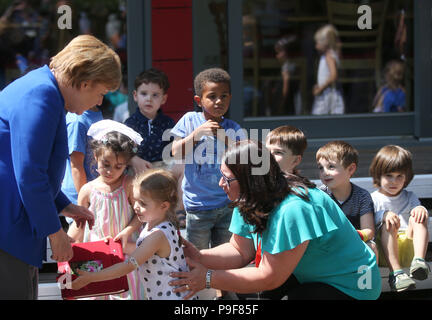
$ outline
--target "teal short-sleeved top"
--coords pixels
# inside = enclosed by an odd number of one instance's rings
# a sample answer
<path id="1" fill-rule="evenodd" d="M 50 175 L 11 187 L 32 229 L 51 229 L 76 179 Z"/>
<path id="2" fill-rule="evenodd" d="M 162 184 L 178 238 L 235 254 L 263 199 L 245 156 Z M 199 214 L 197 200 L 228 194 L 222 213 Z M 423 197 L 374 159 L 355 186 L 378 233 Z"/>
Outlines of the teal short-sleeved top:
<path id="1" fill-rule="evenodd" d="M 309 241 L 308 247 L 293 273 L 300 283 L 321 282 L 328 284 L 356 299 L 377 299 L 381 292 L 381 279 L 380 274 L 373 251 L 361 240 L 358 234 L 339 207 L 329 196 L 319 189 L 308 189 L 309 202 L 293 194 L 288 195 L 270 214 L 266 229 L 262 234 L 262 250 L 272 254 L 276 254 L 293 249 L 305 241 Z M 257 236 L 252 225 L 247 224 L 236 207 L 231 221 L 230 232 L 252 240 L 257 248 Z"/>

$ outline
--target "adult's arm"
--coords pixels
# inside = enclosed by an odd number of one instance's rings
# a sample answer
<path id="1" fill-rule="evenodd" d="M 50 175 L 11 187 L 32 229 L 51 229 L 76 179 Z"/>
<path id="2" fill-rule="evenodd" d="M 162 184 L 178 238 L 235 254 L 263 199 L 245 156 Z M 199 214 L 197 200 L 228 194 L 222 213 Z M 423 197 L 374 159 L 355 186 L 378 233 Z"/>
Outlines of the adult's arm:
<path id="1" fill-rule="evenodd" d="M 229 242 L 210 249 L 199 250 L 191 243 L 189 241 L 183 240 L 184 251 L 186 256 L 187 257 L 197 262 L 210 269 L 223 269 L 221 270 L 240 268 L 245 266 L 251 262 L 255 257 L 255 249 L 252 240 L 233 233 Z"/>
<path id="2" fill-rule="evenodd" d="M 240 293 L 250 293 L 275 289 L 283 284 L 289 277 L 295 269 L 302 257 L 310 241 L 306 241 L 291 250 L 287 250 L 277 254 L 263 253 L 262 259 L 259 268 L 244 266 L 244 262 L 251 261 L 255 254 L 251 254 L 250 246 L 251 240 L 237 236 L 238 238 L 234 240 L 234 235 L 231 239 L 238 245 L 243 245 L 247 244 L 248 249 L 243 248 L 234 248 L 233 241 L 228 244 L 212 249 L 202 251 L 201 256 L 198 263 L 188 257 L 188 262 L 191 272 L 184 272 L 174 273 L 170 276 L 180 279 L 171 281 L 171 286 L 180 286 L 173 291 L 187 291 L 185 285 L 189 286 L 191 290 L 190 294 L 184 298 L 188 299 L 205 287 L 205 276 L 208 269 L 213 269 L 211 280 L 211 287 L 222 290 Z M 221 251 L 225 248 L 225 252 Z"/>
<path id="3" fill-rule="evenodd" d="M 308 240 L 291 250 L 272 255 L 271 253 L 264 252 L 259 268 L 247 267 L 239 269 L 223 270 L 217 270 L 213 272 L 211 280 L 211 287 L 222 290 L 243 293 L 250 293 L 275 289 L 282 285 L 290 276 L 301 259 L 308 245 Z"/>
<path id="4" fill-rule="evenodd" d="M 246 267 L 234 269 L 222 270 L 213 270 L 211 278 L 211 287 L 216 289 L 240 293 L 250 293 L 271 290 L 280 287 L 291 275 L 304 254 L 310 241 L 305 241 L 293 249 L 276 254 L 272 254 L 264 252 L 261 262 L 258 268 L 252 267 Z M 177 287 L 173 292 L 191 291 L 184 299 L 189 299 L 198 292 L 205 288 L 206 280 L 206 275 L 208 268 L 199 263 L 187 258 L 191 272 L 180 272 L 172 273 L 171 277 L 179 279 L 171 281 L 169 285 Z"/>

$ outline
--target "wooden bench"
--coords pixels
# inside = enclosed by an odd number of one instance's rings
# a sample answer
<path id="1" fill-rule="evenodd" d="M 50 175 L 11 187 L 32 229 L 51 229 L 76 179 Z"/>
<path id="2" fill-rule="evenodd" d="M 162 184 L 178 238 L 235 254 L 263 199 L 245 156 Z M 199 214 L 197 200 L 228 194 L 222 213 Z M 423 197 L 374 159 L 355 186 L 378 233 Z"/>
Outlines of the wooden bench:
<path id="1" fill-rule="evenodd" d="M 432 174 L 424 174 L 420 175 L 415 175 L 413 179 L 409 185 L 406 189 L 415 193 L 420 200 L 428 199 L 432 199 Z M 352 178 L 351 182 L 369 191 L 371 193 L 377 189 L 373 186 L 372 177 L 360 177 L 358 178 Z M 389 269 L 380 267 L 380 271 L 382 278 L 382 292 L 389 292 L 390 288 L 388 283 Z M 430 274 L 427 280 L 420 281 L 416 281 L 416 290 L 428 289 L 432 289 L 432 275 Z M 428 207 L 426 206 L 429 212 L 429 221 L 428 226 L 429 236 L 429 240 L 430 246 L 432 243 L 432 207 Z M 318 186 L 322 184 L 320 180 L 313 180 L 314 183 L 318 185 Z M 426 260 L 431 269 L 432 272 L 432 261 Z M 409 268 L 404 268 L 404 271 L 409 275 Z"/>

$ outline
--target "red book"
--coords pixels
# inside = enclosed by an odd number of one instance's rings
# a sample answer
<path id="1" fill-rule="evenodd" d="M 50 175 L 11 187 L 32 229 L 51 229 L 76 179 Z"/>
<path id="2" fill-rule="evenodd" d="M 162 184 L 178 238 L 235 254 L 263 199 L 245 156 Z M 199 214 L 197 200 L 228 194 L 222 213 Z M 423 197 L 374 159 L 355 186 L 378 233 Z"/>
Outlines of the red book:
<path id="1" fill-rule="evenodd" d="M 129 290 L 128 284 L 126 276 L 111 280 L 91 283 L 79 290 L 70 290 L 70 282 L 78 277 L 76 270 L 77 269 L 93 272 L 103 269 L 124 261 L 124 257 L 121 244 L 110 239 L 109 242 L 101 241 L 73 244 L 72 245 L 74 256 L 69 262 L 58 262 L 58 272 L 57 281 L 60 285 L 62 295 L 63 299 L 75 299 L 80 298 L 101 296 L 113 294 L 118 294 Z"/>

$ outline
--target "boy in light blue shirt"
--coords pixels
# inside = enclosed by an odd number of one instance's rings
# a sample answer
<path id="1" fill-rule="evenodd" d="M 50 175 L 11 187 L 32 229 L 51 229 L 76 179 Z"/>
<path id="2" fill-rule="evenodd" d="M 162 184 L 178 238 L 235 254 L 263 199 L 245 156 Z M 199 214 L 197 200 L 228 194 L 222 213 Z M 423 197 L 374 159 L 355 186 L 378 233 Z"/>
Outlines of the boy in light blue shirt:
<path id="1" fill-rule="evenodd" d="M 78 193 L 81 187 L 86 183 L 92 180 L 98 176 L 96 169 L 96 164 L 93 159 L 93 154 L 89 148 L 87 132 L 91 125 L 103 119 L 103 115 L 99 108 L 96 106 L 91 109 L 86 111 L 81 116 L 70 112 L 66 116 L 66 122 L 68 138 L 68 142 L 69 156 L 66 162 L 66 166 L 65 175 L 62 184 L 62 191 L 72 203 L 77 204 Z M 67 219 L 68 222 L 73 220 Z"/>
<path id="2" fill-rule="evenodd" d="M 186 238 L 200 249 L 204 249 L 228 242 L 231 236 L 229 229 L 232 213 L 232 208 L 227 207 L 231 202 L 219 184 L 222 177 L 220 170 L 221 159 L 226 147 L 231 143 L 242 140 L 246 137 L 239 124 L 224 117 L 230 105 L 231 96 L 230 75 L 225 71 L 218 68 L 210 68 L 197 75 L 194 82 L 195 94 L 194 99 L 198 106 L 202 108 L 202 112 L 188 112 L 182 117 L 171 131 L 176 137 L 172 147 L 172 155 L 177 159 L 183 159 L 185 163 L 184 177 L 182 183 L 183 201 L 186 212 Z"/>

